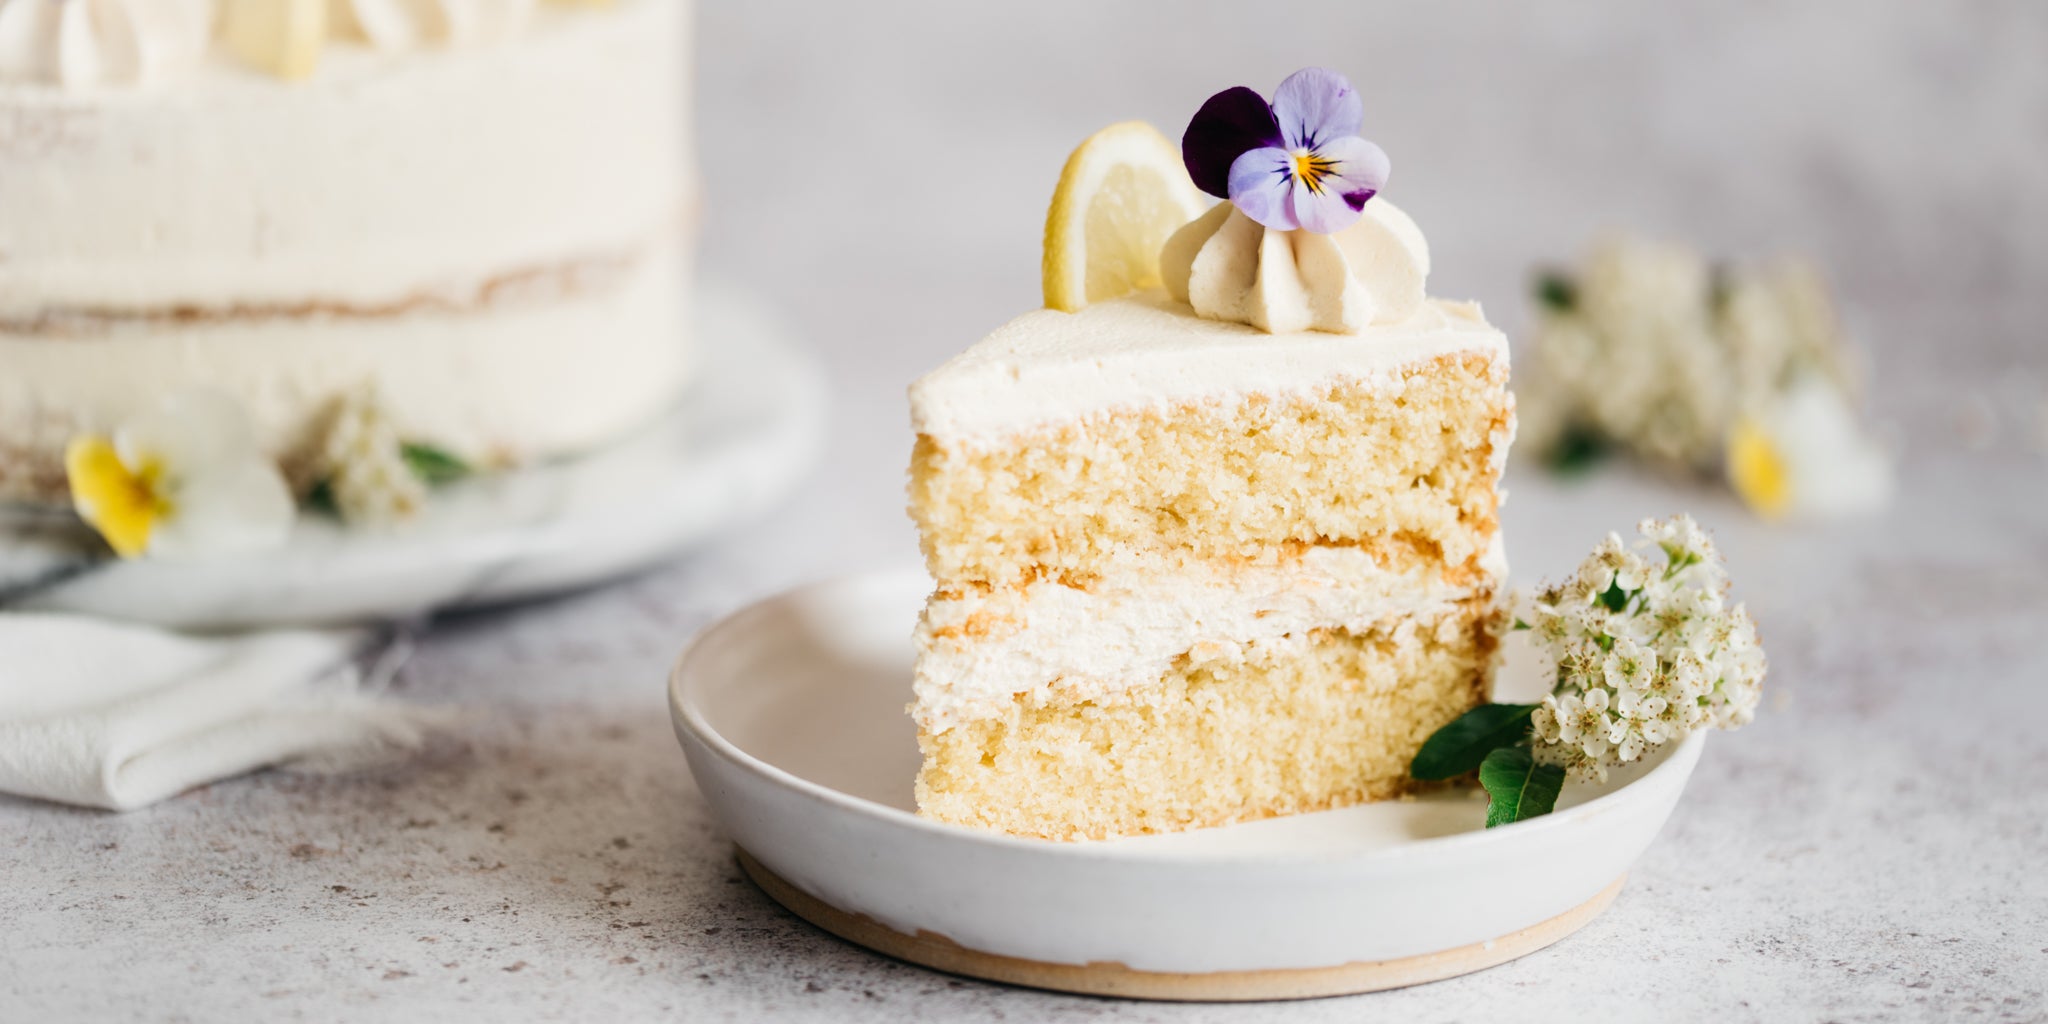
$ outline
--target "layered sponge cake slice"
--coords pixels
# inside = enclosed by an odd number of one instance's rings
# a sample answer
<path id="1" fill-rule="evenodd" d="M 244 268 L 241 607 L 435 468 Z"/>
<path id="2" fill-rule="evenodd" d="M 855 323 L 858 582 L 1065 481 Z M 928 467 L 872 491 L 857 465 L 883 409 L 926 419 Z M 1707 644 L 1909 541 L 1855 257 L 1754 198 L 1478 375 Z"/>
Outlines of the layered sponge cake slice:
<path id="1" fill-rule="evenodd" d="M 1498 480 L 1513 429 L 1506 340 L 1470 305 L 1421 300 L 1397 320 L 1352 330 L 1275 332 L 1197 314 L 1184 275 L 1172 295 L 1157 289 L 1063 313 L 1047 310 L 1021 316 L 912 386 L 911 506 L 935 588 L 919 624 L 914 705 L 923 759 L 915 790 L 921 814 L 942 821 L 1052 839 L 1104 838 L 1209 826 L 1383 799 L 1405 791 L 1408 764 L 1426 736 L 1484 698 L 1500 625 L 1494 596 L 1504 569 L 1497 522 Z"/>

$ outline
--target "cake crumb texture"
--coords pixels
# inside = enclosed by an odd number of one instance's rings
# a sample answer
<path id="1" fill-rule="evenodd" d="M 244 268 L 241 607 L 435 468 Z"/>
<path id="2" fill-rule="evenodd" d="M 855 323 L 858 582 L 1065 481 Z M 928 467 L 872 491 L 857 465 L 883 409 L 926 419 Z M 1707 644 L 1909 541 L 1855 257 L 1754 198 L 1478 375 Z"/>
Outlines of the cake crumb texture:
<path id="1" fill-rule="evenodd" d="M 1054 691 L 1035 698 L 1022 695 L 1003 713 L 919 737 L 924 759 L 915 787 L 920 813 L 940 821 L 1053 840 L 1098 839 L 1182 830 L 1326 809 L 1397 796 L 1409 789 L 1408 765 L 1427 736 L 1482 700 L 1499 633 L 1498 613 L 1489 599 L 1473 599 L 1425 622 L 1402 617 L 1364 632 L 1321 630 L 1247 648 L 1213 644 L 1200 658 L 1186 656 L 1156 685 L 1132 688 L 1099 701 L 1071 702 Z"/>
<path id="2" fill-rule="evenodd" d="M 1018 435 L 999 446 L 977 446 L 920 435 L 912 460 L 910 497 L 929 570 L 942 587 L 1004 585 L 1049 575 L 1079 586 L 1163 555 L 1226 562 L 1260 557 L 1275 548 L 1330 545 L 1364 546 L 1394 572 L 1434 563 L 1475 567 L 1496 530 L 1498 461 L 1513 431 L 1505 361 L 1462 352 L 1410 365 L 1394 380 L 1351 380 L 1302 396 L 1252 394 L 1238 400 L 1114 412 Z"/>

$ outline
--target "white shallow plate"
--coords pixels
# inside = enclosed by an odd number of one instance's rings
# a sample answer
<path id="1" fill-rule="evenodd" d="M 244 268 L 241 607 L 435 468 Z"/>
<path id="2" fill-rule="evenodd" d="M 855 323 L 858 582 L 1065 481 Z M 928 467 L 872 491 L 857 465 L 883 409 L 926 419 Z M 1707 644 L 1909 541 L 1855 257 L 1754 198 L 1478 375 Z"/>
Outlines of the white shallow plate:
<path id="1" fill-rule="evenodd" d="M 1165 836 L 1071 844 L 1010 837 L 927 821 L 915 816 L 911 785 L 920 758 L 905 707 L 910 698 L 911 628 L 929 582 L 918 572 L 856 577 L 806 588 L 750 607 L 707 629 L 685 650 L 672 677 L 670 697 L 677 730 L 698 786 L 739 847 L 742 864 L 772 896 L 826 929 L 892 955 L 956 972 L 1048 988 L 1154 998 L 1237 999 L 1317 996 L 1412 984 L 1491 966 L 1555 941 L 1600 912 L 1673 809 L 1703 746 L 1699 735 L 1598 785 L 1568 785 L 1556 814 L 1484 831 L 1484 799 L 1465 791 Z"/>
<path id="2" fill-rule="evenodd" d="M 582 586 L 656 563 L 761 510 L 786 494 L 811 466 L 822 438 L 827 387 L 819 364 L 750 297 L 714 286 L 700 290 L 695 339 L 703 364 L 698 378 L 667 414 L 629 437 L 574 459 L 468 480 L 437 490 L 422 516 L 393 533 L 346 530 L 324 517 L 302 515 L 285 547 L 256 553 L 189 560 L 150 559 L 124 563 L 88 553 L 71 521 L 49 527 L 30 517 L 0 522 L 0 608 L 80 612 L 185 628 L 221 628 L 407 617 L 445 608 L 496 602 Z"/>

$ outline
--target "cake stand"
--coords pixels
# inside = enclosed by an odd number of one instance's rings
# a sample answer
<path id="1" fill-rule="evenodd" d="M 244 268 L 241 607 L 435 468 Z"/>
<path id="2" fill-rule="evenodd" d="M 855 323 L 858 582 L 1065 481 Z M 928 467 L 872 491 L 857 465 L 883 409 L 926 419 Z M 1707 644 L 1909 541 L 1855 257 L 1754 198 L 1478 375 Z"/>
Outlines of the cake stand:
<path id="1" fill-rule="evenodd" d="M 832 934 L 893 957 L 967 976 L 1060 991 L 1167 1000 L 1265 1000 L 1357 993 L 1442 979 L 1504 963 L 1564 938 L 1602 912 L 1622 889 L 1625 874 L 1669 817 L 1704 747 L 1699 734 L 1613 773 L 1604 784 L 1569 784 L 1554 814 L 1485 830 L 1483 795 L 1464 790 L 1186 833 L 1103 842 L 1061 843 L 1007 836 L 928 821 L 914 814 L 912 783 L 920 758 L 905 704 L 910 695 L 911 629 L 930 582 L 915 571 L 859 577 L 805 589 L 752 606 L 702 632 L 681 657 L 669 688 L 673 716 L 697 786 L 737 845 L 740 867 L 773 899 Z M 1543 682 L 1511 649 L 1503 696 Z"/>
<path id="2" fill-rule="evenodd" d="M 112 560 L 70 517 L 16 510 L 0 521 L 0 609 L 84 613 L 181 628 L 218 629 L 290 624 L 339 623 L 410 617 L 442 609 L 499 602 L 580 587 L 655 564 L 761 512 L 789 492 L 813 464 L 823 433 L 827 389 L 820 364 L 754 299 L 729 287 L 710 286 L 699 292 L 696 342 L 704 360 L 698 379 L 667 413 L 632 435 L 585 455 L 511 472 L 477 477 L 437 489 L 419 518 L 387 532 L 345 529 L 328 518 L 302 514 L 285 546 L 260 552 L 193 559 Z"/>

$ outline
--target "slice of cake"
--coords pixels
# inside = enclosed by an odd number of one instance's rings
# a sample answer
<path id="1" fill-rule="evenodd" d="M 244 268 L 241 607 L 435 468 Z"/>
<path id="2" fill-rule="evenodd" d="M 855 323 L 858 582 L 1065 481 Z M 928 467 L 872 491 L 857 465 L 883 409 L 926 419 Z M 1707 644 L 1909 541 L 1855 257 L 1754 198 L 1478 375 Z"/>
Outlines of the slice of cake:
<path id="1" fill-rule="evenodd" d="M 1470 305 L 1424 300 L 1427 251 L 1414 224 L 1383 200 L 1361 202 L 1343 228 L 1323 234 L 1258 224 L 1236 203 L 1223 204 L 1172 236 L 1161 260 L 1165 288 L 1018 318 L 912 386 L 911 510 L 936 587 L 919 625 L 913 709 L 924 759 L 915 790 L 921 814 L 943 821 L 1053 839 L 1097 838 L 1185 829 L 1334 807 L 1401 794 L 1420 743 L 1485 696 L 1499 625 L 1494 595 L 1504 568 L 1496 518 L 1499 476 L 1513 428 L 1506 340 Z"/>

